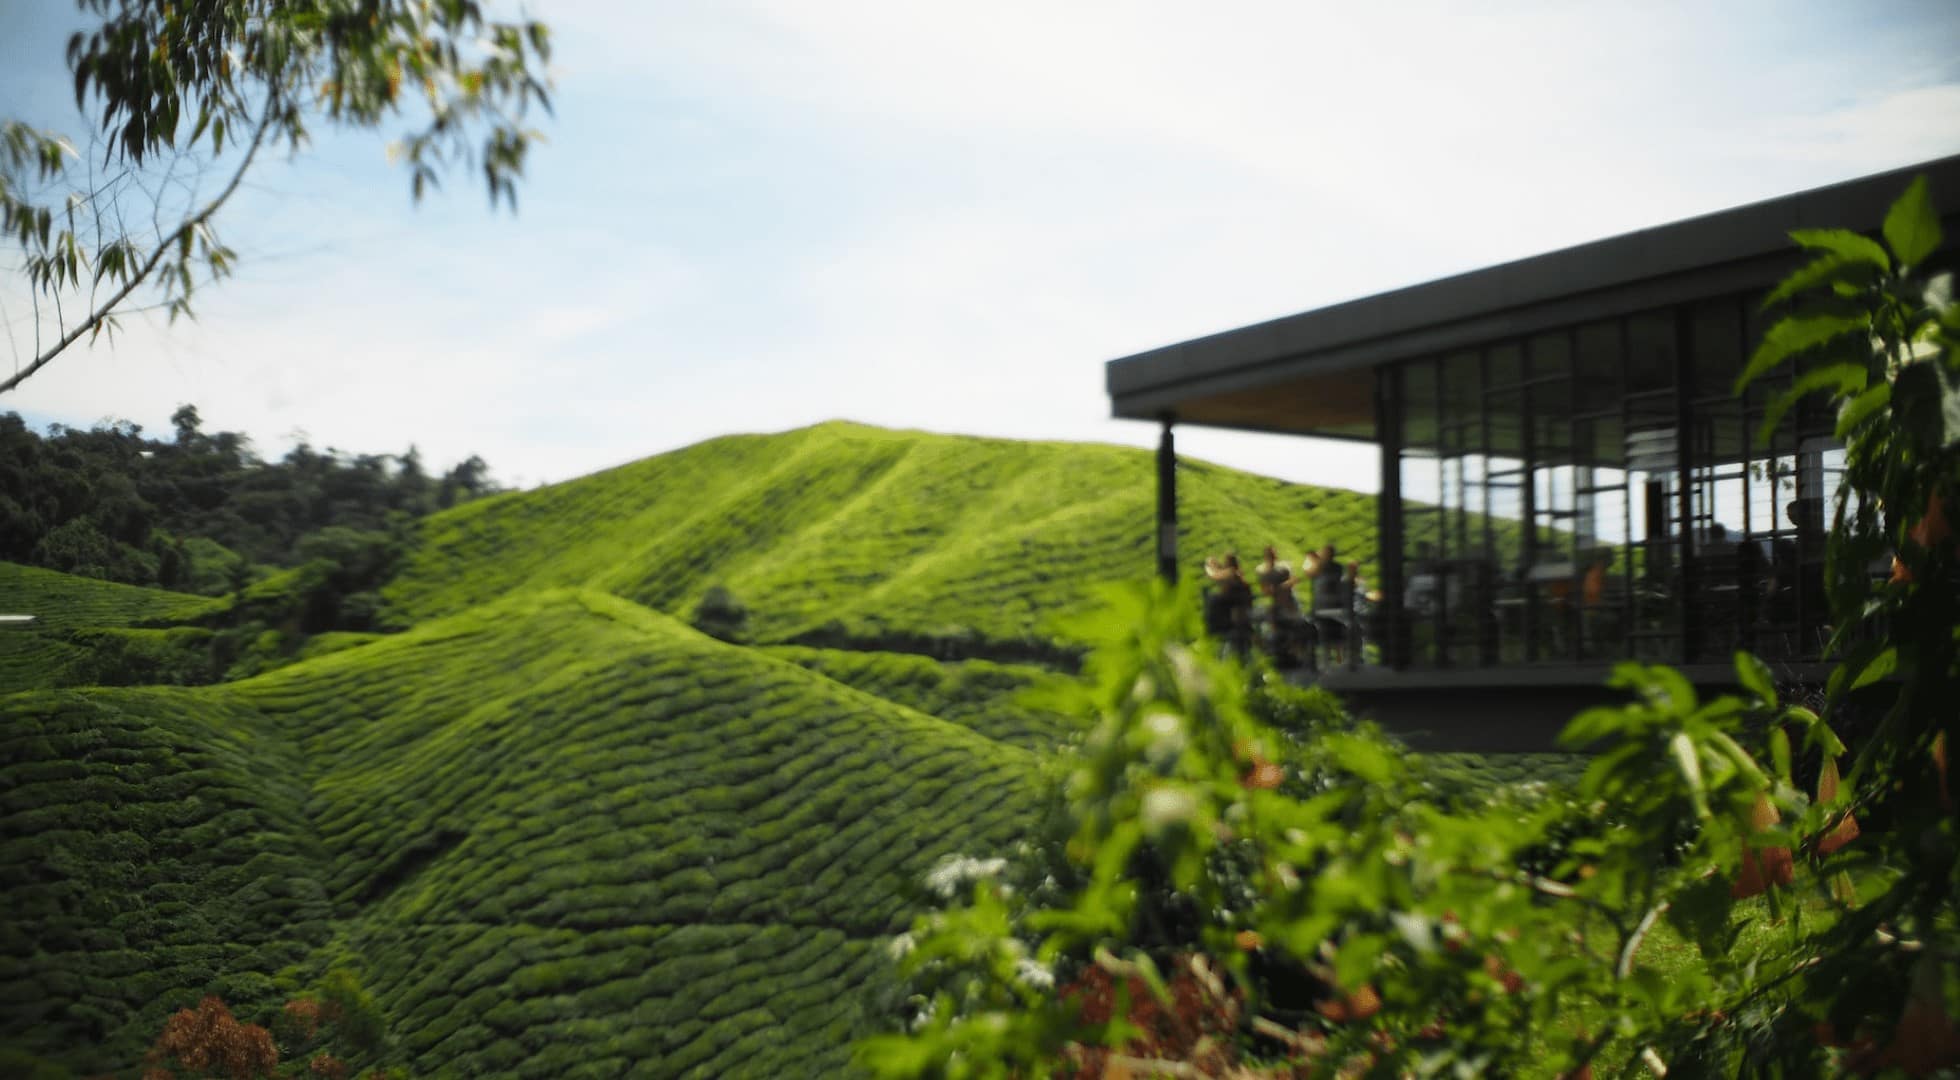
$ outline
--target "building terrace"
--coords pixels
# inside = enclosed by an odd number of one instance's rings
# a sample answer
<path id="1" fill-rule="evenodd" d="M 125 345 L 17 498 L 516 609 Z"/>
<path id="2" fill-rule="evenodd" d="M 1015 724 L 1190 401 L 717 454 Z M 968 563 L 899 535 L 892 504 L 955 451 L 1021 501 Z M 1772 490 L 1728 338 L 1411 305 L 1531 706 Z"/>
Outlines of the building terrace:
<path id="1" fill-rule="evenodd" d="M 1876 234 L 1888 206 L 1917 174 L 1928 177 L 1949 238 L 1960 230 L 1960 155 L 1711 214 L 1183 342 L 1108 362 L 1106 380 L 1115 416 L 1162 423 L 1158 476 L 1159 572 L 1175 579 L 1185 560 L 1177 545 L 1174 429 L 1178 424 L 1365 441 L 1379 446 L 1378 585 L 1369 663 L 1319 673 L 1319 682 L 1354 698 L 1392 727 L 1426 735 L 1433 744 L 1537 749 L 1573 710 L 1601 700 L 1610 664 L 1626 657 L 1676 664 L 1703 687 L 1728 686 L 1734 649 L 1758 652 L 1791 684 L 1821 686 L 1830 620 L 1821 589 L 1826 518 L 1843 464 L 1833 414 L 1815 397 L 1787 414 L 1766 442 L 1758 437 L 1767 405 L 1798 376 L 1788 368 L 1735 396 L 1732 385 L 1765 328 L 1782 312 L 1761 310 L 1761 298 L 1804 258 L 1788 238 L 1792 229 L 1849 227 Z M 1952 266 L 1951 241 L 1935 261 Z"/>

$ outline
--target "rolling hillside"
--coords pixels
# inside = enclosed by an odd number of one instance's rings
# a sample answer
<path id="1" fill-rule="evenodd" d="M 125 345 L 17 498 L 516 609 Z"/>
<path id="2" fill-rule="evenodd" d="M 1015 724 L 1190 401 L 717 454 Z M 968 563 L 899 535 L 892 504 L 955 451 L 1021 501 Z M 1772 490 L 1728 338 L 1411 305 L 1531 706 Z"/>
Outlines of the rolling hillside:
<path id="1" fill-rule="evenodd" d="M 851 1037 L 884 1018 L 885 941 L 911 917 L 922 875 L 944 854 L 1004 854 L 1033 827 L 1042 755 L 1073 734 L 1075 722 L 1019 703 L 1017 693 L 1053 673 L 1024 659 L 1064 656 L 1074 643 L 1050 638 L 1049 616 L 1081 606 L 1083 586 L 1150 573 L 1151 455 L 1117 448 L 959 438 L 832 424 L 779 435 L 724 438 L 549 488 L 486 499 L 427 519 L 422 544 L 386 592 L 394 634 L 320 636 L 287 667 L 212 686 L 39 689 L 0 697 L 0 1049 L 88 1073 L 129 1066 L 169 1013 L 212 991 L 257 1017 L 333 965 L 357 969 L 388 1021 L 392 1061 L 435 1075 L 815 1076 L 842 1069 Z M 1372 500 L 1188 464 L 1182 492 L 1187 553 L 1276 542 L 1290 555 L 1326 538 L 1365 558 Z M 127 642 L 207 631 L 171 623 L 208 614 L 209 601 L 0 566 L 12 603 L 59 614 L 41 642 L 108 656 L 90 634 Z M 686 624 L 702 594 L 721 584 L 750 609 L 745 646 L 711 639 Z M 1 690 L 60 685 L 25 645 L 0 663 Z"/>
<path id="2" fill-rule="evenodd" d="M 213 986 L 247 1008 L 275 1002 L 278 970 L 352 957 L 391 1019 L 398 1047 L 418 1072 L 558 1074 L 574 1062 L 600 1069 L 656 1059 L 670 1075 L 811 1073 L 837 1068 L 881 970 L 880 940 L 904 925 L 917 879 L 943 853 L 1000 850 L 1029 827 L 1035 758 L 1026 751 L 836 683 L 788 663 L 709 639 L 646 610 L 594 592 L 552 591 L 515 597 L 376 643 L 226 686 L 34 693 L 0 699 L 9 782 L 0 801 L 0 873 L 11 914 L 0 952 L 7 998 L 0 1041 L 89 1070 L 131 1061 L 168 1011 Z"/>
<path id="3" fill-rule="evenodd" d="M 544 489 L 486 499 L 427 520 L 422 546 L 385 594 L 403 625 L 529 587 L 576 586 L 598 589 L 671 614 L 684 615 L 711 585 L 722 584 L 749 607 L 758 642 L 867 646 L 923 640 L 998 646 L 1046 639 L 1048 616 L 1079 605 L 1085 585 L 1144 577 L 1153 571 L 1154 457 L 1149 452 L 1106 446 L 957 437 L 830 423 L 777 435 L 722 438 Z M 1180 483 L 1181 523 L 1187 563 L 1235 547 L 1248 557 L 1270 541 L 1296 562 L 1307 547 L 1332 539 L 1348 558 L 1373 559 L 1373 497 L 1297 485 L 1187 461 Z"/>
<path id="4" fill-rule="evenodd" d="M 202 645 L 201 630 L 171 624 L 190 621 L 224 608 L 228 601 L 86 578 L 0 561 L 0 613 L 34 615 L 36 620 L 28 628 L 0 629 L 0 693 L 102 682 L 106 671 L 128 672 L 140 679 L 146 671 L 164 667 L 180 651 Z"/>

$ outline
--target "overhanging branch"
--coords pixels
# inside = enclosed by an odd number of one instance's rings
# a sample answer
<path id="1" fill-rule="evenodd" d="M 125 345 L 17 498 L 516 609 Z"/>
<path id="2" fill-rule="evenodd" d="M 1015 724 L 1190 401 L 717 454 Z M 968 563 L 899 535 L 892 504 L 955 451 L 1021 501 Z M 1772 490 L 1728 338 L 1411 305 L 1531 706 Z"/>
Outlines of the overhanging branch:
<path id="1" fill-rule="evenodd" d="M 0 393 L 8 392 L 37 372 L 84 335 L 95 331 L 139 285 L 145 282 L 174 245 L 179 244 L 184 235 L 204 224 L 218 211 L 238 188 L 271 126 L 278 104 L 278 94 L 268 97 L 265 108 L 237 169 L 213 199 L 165 235 L 139 266 L 105 302 L 92 308 L 87 318 L 65 333 L 45 350 L 39 352 L 28 366 L 0 383 Z"/>

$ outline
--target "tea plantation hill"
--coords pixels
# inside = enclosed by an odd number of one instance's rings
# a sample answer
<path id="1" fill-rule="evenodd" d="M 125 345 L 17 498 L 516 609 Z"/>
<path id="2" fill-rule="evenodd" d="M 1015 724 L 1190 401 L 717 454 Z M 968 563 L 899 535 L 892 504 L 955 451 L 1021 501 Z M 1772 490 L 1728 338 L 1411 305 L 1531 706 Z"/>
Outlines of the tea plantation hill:
<path id="1" fill-rule="evenodd" d="M 480 500 L 427 519 L 419 548 L 384 594 L 402 625 L 529 587 L 569 585 L 598 589 L 671 614 L 685 615 L 711 586 L 722 585 L 749 609 L 753 640 L 1005 657 L 1046 655 L 1049 616 L 1081 605 L 1085 585 L 1138 578 L 1154 566 L 1154 455 L 1110 446 L 944 436 L 835 422 L 775 435 L 724 437 L 552 487 Z M 1295 485 L 1186 460 L 1180 470 L 1180 521 L 1187 560 L 1235 547 L 1249 564 L 1266 542 L 1296 561 L 1308 547 L 1335 541 L 1346 559 L 1373 560 L 1374 499 L 1357 493 Z"/>
<path id="2" fill-rule="evenodd" d="M 94 682 L 106 662 L 140 670 L 144 654 L 200 647 L 205 631 L 183 625 L 226 606 L 225 600 L 78 577 L 38 568 L 0 562 L 0 613 L 35 615 L 29 627 L 0 630 L 0 692 Z"/>
<path id="3" fill-rule="evenodd" d="M 29 692 L 0 699 L 0 873 L 8 916 L 1 951 L 5 1044 L 86 1072 L 130 1064 L 170 1010 L 213 988 L 247 1011 L 279 1001 L 278 972 L 351 959 L 390 1019 L 399 1056 L 421 1073 L 561 1075 L 582 1064 L 603 1073 L 638 1062 L 670 1075 L 790 1075 L 834 1072 L 883 972 L 882 940 L 904 924 L 919 877 L 947 852 L 1005 850 L 1032 828 L 1037 763 L 1033 753 L 865 694 L 759 652 L 719 643 L 648 610 L 594 591 L 550 590 L 521 594 L 375 643 L 225 686 Z"/>
<path id="4" fill-rule="evenodd" d="M 85 1074 L 130 1066 L 170 1012 L 210 991 L 256 1018 L 335 964 L 356 967 L 387 1018 L 391 1060 L 425 1074 L 832 1075 L 844 1066 L 849 1039 L 886 1015 L 886 939 L 910 919 L 922 874 L 947 852 L 1004 853 L 1035 830 L 1042 759 L 1072 724 L 1011 700 L 1045 670 L 1016 659 L 1067 654 L 1044 620 L 1082 604 L 1082 586 L 1148 572 L 1151 455 L 1126 449 L 944 437 L 832 424 L 781 435 L 722 439 L 539 491 L 500 496 L 428 518 L 422 545 L 387 592 L 396 632 L 244 680 L 208 686 L 52 689 L 0 696 L 0 1063 L 30 1055 Z M 1356 552 L 1371 513 L 1366 497 L 1288 485 L 1191 463 L 1182 490 L 1190 550 L 1331 539 Z M 103 628 L 198 617 L 206 601 L 5 567 L 0 605 Z M 746 646 L 710 639 L 679 620 L 717 583 L 751 607 Z"/>

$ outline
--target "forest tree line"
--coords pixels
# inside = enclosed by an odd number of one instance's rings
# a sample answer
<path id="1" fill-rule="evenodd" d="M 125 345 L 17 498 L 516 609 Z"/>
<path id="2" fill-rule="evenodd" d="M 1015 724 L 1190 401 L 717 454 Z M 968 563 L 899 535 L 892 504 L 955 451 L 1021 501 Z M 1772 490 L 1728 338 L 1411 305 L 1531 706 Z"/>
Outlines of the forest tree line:
<path id="1" fill-rule="evenodd" d="M 401 455 L 351 454 L 300 443 L 275 462 L 258 458 L 248 437 L 238 432 L 206 432 L 195 405 L 183 405 L 172 415 L 169 439 L 146 437 L 141 426 L 124 420 L 83 429 L 57 424 L 38 435 L 14 412 L 0 414 L 0 559 L 93 578 L 218 596 L 239 590 L 254 580 L 333 552 L 325 550 L 401 539 L 408 524 L 426 514 L 499 491 L 483 459 L 472 456 L 438 475 L 429 473 L 413 445 Z"/>

